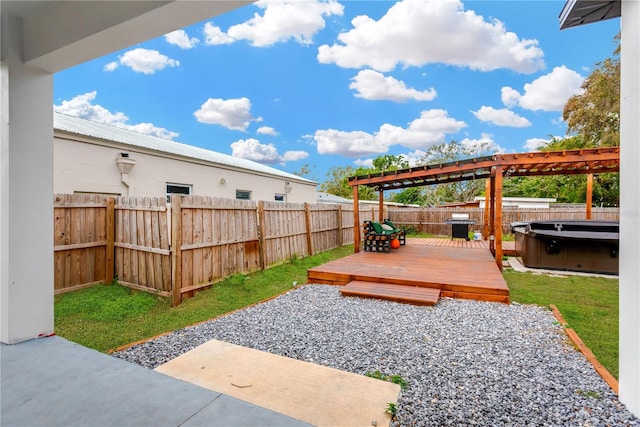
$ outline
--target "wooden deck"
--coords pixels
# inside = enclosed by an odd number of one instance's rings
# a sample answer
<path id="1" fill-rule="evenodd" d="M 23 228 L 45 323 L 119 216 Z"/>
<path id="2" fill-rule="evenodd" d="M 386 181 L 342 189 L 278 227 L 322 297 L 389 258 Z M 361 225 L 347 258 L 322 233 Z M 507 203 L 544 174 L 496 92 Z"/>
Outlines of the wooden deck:
<path id="1" fill-rule="evenodd" d="M 398 285 L 439 289 L 440 296 L 509 303 L 509 289 L 487 246 L 483 247 L 482 242 L 468 242 L 464 240 L 407 238 L 407 244 L 388 253 L 368 252 L 359 252 L 308 270 L 307 283 L 323 283 L 343 286 L 353 281 L 371 282 L 392 285 Z M 390 295 L 385 298 L 399 300 Z M 389 293 L 388 287 L 383 291 Z"/>

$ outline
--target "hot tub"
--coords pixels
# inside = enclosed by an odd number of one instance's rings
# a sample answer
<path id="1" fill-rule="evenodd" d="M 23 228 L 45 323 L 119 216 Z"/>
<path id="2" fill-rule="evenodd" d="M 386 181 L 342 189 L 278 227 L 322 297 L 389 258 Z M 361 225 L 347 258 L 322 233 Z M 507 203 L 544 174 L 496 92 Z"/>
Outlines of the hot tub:
<path id="1" fill-rule="evenodd" d="M 516 252 L 526 267 L 534 268 L 612 274 L 618 274 L 619 222 L 615 221 L 558 220 L 551 220 L 526 223 L 511 223 L 511 228 L 515 235 L 515 242 Z"/>

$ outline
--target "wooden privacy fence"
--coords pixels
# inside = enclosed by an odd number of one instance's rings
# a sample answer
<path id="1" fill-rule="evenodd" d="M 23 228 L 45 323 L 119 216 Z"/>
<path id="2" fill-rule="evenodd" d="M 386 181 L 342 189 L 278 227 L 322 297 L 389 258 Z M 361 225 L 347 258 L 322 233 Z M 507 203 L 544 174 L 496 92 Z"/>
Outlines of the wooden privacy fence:
<path id="1" fill-rule="evenodd" d="M 199 290 L 232 275 L 265 269 L 292 259 L 305 257 L 353 242 L 354 211 L 352 205 L 320 204 L 294 204 L 275 202 L 258 202 L 195 196 L 173 195 L 169 205 L 164 198 L 138 197 L 110 197 L 91 195 L 55 195 L 54 204 L 54 293 L 67 292 L 100 283 L 110 283 L 115 278 L 125 286 L 169 297 L 175 305 Z M 477 222 L 470 230 L 482 230 L 485 210 L 479 209 L 404 209 L 391 209 L 383 214 L 400 225 L 436 235 L 448 235 L 451 229 L 445 222 L 454 213 L 467 213 Z M 552 219 L 582 219 L 586 213 L 575 209 L 504 209 L 503 214 L 503 232 L 507 233 L 512 222 Z M 595 219 L 617 220 L 620 212 L 615 208 L 594 208 L 591 215 Z M 358 223 L 379 218 L 377 207 L 360 206 Z"/>
<path id="2" fill-rule="evenodd" d="M 482 231 L 484 224 L 484 209 L 474 208 L 447 209 L 437 208 L 426 208 L 422 209 L 389 209 L 389 215 L 391 220 L 399 225 L 411 227 L 420 232 L 435 235 L 450 235 L 452 226 L 446 224 L 446 220 L 451 218 L 452 214 L 468 214 L 470 219 L 475 221 L 475 224 L 469 227 L 469 231 Z M 502 212 L 502 233 L 511 233 L 510 224 L 516 222 L 526 222 L 559 219 L 585 219 L 586 213 L 584 209 L 566 208 L 561 209 L 551 208 L 545 209 L 523 208 L 504 208 Z M 592 220 L 619 220 L 619 208 L 592 208 Z"/>
<path id="3" fill-rule="evenodd" d="M 353 206 L 322 204 L 291 204 L 275 202 L 258 202 L 195 196 L 173 195 L 169 205 L 164 198 L 138 197 L 122 197 L 114 198 L 92 195 L 56 195 L 54 203 L 55 229 L 55 266 L 54 285 L 55 293 L 66 292 L 99 283 L 110 283 L 115 277 L 122 285 L 172 298 L 174 305 L 201 289 L 234 274 L 250 272 L 271 267 L 294 258 L 300 258 L 348 244 L 353 243 Z M 376 209 L 365 209 L 360 212 L 361 221 L 377 217 Z"/>
<path id="4" fill-rule="evenodd" d="M 114 264 L 114 226 L 114 199 L 101 196 L 89 195 L 55 195 L 54 200 L 54 289 L 56 293 L 75 290 L 98 283 L 108 283 L 113 280 Z"/>

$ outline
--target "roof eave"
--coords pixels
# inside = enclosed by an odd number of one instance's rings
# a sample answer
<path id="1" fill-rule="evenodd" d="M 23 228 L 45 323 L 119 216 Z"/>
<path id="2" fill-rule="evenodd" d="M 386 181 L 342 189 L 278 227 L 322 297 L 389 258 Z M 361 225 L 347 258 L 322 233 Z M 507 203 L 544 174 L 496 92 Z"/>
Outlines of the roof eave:
<path id="1" fill-rule="evenodd" d="M 619 17 L 621 16 L 621 0 L 567 0 L 559 16 L 561 30 Z"/>

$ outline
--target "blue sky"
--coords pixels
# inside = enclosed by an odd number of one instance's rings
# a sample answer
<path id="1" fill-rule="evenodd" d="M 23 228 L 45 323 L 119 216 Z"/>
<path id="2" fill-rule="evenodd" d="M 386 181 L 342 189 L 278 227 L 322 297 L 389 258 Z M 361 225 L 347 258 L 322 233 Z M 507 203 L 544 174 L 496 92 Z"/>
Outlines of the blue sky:
<path id="1" fill-rule="evenodd" d="M 596 63 L 612 55 L 620 18 L 561 31 L 558 18 L 565 1 L 474 1 L 442 0 L 364 1 L 261 1 L 58 73 L 54 77 L 54 110 L 259 162 L 293 173 L 306 164 L 312 166 L 312 179 L 323 182 L 330 167 L 367 165 L 381 154 L 403 155 L 412 162 L 422 157 L 430 146 L 453 140 L 472 146 L 481 142 L 503 152 L 533 151 L 551 136 L 563 137 L 567 129 L 561 118 L 565 101 L 576 92 Z"/>

